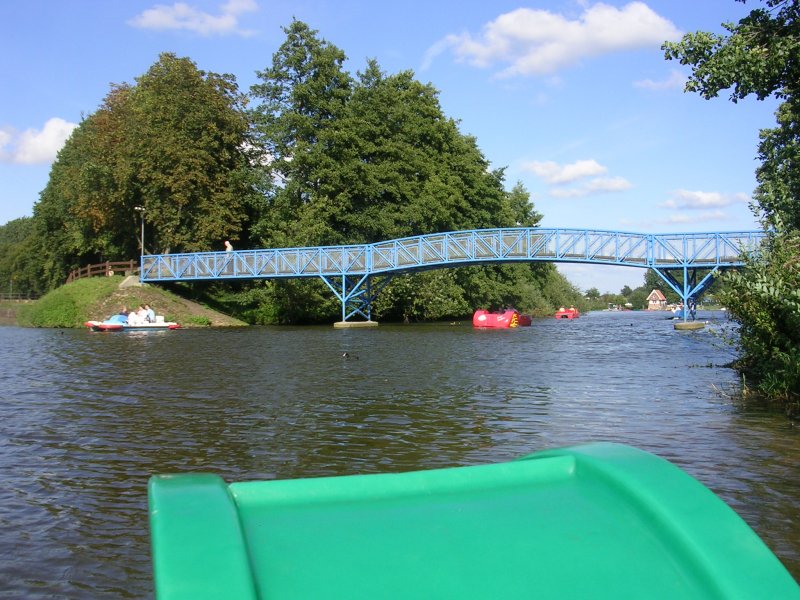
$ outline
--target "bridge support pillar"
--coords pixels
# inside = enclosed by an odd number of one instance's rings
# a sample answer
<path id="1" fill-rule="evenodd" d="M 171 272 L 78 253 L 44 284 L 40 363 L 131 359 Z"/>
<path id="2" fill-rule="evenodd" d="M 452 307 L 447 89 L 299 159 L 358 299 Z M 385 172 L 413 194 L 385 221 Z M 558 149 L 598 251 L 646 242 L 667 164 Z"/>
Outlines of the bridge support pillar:
<path id="1" fill-rule="evenodd" d="M 718 267 L 714 267 L 697 283 L 698 269 L 689 267 L 685 265 L 681 268 L 675 269 L 665 269 L 653 267 L 656 272 L 669 286 L 669 287 L 679 295 L 683 304 L 683 321 L 695 321 L 695 310 L 696 302 L 705 290 L 710 286 L 713 281 L 715 273 L 718 271 Z M 679 281 L 675 276 L 675 271 L 682 272 L 682 281 Z"/>
<path id="2" fill-rule="evenodd" d="M 334 327 L 341 328 L 377 326 L 377 321 L 372 321 L 371 306 L 377 295 L 390 280 L 392 276 L 384 276 L 375 284 L 369 275 L 357 276 L 342 275 L 337 277 L 321 276 L 322 279 L 340 301 L 342 305 L 342 320 L 335 323 Z M 365 321 L 350 321 L 351 317 L 358 316 L 364 317 Z"/>

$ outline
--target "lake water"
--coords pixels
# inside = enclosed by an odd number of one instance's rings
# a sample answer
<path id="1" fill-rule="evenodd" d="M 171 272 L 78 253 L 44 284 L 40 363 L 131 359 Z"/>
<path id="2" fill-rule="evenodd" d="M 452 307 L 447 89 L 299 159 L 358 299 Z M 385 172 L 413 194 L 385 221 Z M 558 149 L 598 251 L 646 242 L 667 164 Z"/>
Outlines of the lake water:
<path id="1" fill-rule="evenodd" d="M 786 417 L 741 405 L 737 373 L 724 367 L 735 355 L 718 334 L 731 328 L 720 313 L 700 313 L 710 326 L 699 332 L 676 332 L 662 313 L 591 313 L 576 320 L 535 320 L 532 327 L 501 331 L 474 330 L 469 323 L 400 326 L 383 325 L 375 329 L 341 330 L 330 327 L 211 329 L 116 334 L 0 327 L 0 596 L 19 598 L 152 598 L 146 483 L 151 474 L 208 470 L 230 481 L 386 472 L 499 462 L 544 449 L 601 440 L 631 444 L 671 460 L 716 492 L 755 529 L 795 576 L 800 580 L 800 431 Z"/>

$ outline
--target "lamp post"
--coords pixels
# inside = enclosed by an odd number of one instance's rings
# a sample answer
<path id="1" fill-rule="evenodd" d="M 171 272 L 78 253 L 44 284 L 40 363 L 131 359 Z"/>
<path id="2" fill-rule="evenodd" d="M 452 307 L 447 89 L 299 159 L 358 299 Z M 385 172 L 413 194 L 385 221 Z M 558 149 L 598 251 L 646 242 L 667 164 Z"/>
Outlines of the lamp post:
<path id="1" fill-rule="evenodd" d="M 140 257 L 140 269 L 142 262 L 141 258 L 144 254 L 144 214 L 146 209 L 142 206 L 135 206 L 134 209 L 140 214 L 141 220 L 141 227 L 140 250 L 141 248 Z"/>

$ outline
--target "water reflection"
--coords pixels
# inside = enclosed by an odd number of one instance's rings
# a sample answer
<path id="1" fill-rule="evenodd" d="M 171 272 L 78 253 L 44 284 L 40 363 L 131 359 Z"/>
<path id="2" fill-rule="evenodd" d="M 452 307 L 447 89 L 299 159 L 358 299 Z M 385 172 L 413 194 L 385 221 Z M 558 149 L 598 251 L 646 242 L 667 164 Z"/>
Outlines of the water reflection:
<path id="1" fill-rule="evenodd" d="M 795 476 L 800 447 L 797 432 L 783 417 L 741 409 L 717 389 L 736 391 L 737 381 L 733 371 L 719 367 L 733 359 L 731 349 L 708 332 L 677 332 L 657 314 L 595 313 L 574 321 L 543 320 L 518 331 L 476 331 L 467 325 L 383 326 L 375 330 L 335 330 L 329 327 L 150 332 L 140 336 L 0 328 L 0 462 L 4 483 L 0 491 L 0 580 L 8 593 L 22 597 L 144 597 L 152 593 L 146 499 L 146 479 L 154 473 L 200 470 L 219 473 L 229 481 L 397 471 L 508 460 L 544 448 L 604 439 L 632 444 L 674 461 L 726 499 L 761 535 L 797 577 L 800 572 L 800 525 L 795 514 L 800 488 Z M 717 330 L 728 326 L 723 320 L 711 320 Z"/>

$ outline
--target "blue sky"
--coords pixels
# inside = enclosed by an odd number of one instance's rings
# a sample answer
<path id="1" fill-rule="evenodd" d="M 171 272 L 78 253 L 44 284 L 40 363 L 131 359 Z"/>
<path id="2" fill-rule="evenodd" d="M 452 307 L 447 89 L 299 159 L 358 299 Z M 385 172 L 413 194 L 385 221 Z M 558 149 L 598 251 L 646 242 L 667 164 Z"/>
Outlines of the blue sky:
<path id="1" fill-rule="evenodd" d="M 80 0 L 5 0 L 0 6 L 0 224 L 29 214 L 47 182 L 51 163 L 75 125 L 98 108 L 113 83 L 134 82 L 166 51 L 191 58 L 202 70 L 233 74 L 244 92 L 257 81 L 256 71 L 267 69 L 293 17 L 308 23 L 321 37 L 346 52 L 350 73 L 363 69 L 367 58 L 375 58 L 388 74 L 408 69 L 438 89 L 445 114 L 460 121 L 462 133 L 473 135 L 493 167 L 506 167 L 508 188 L 520 180 L 530 192 L 536 209 L 545 215 L 541 226 L 602 229 L 652 233 L 749 230 L 759 228 L 748 206 L 753 189 L 759 129 L 773 126 L 776 102 L 750 99 L 733 104 L 725 93 L 710 102 L 681 90 L 689 70 L 663 58 L 660 43 L 694 30 L 721 32 L 721 22 L 736 21 L 761 3 L 729 0 L 674 0 L 618 1 L 568 0 L 508 1 L 458 0 L 385 2 L 361 0 L 189 0 L 185 2 Z M 562 264 L 559 268 L 581 289 L 596 287 L 603 292 L 642 284 L 643 270 L 620 267 Z"/>

